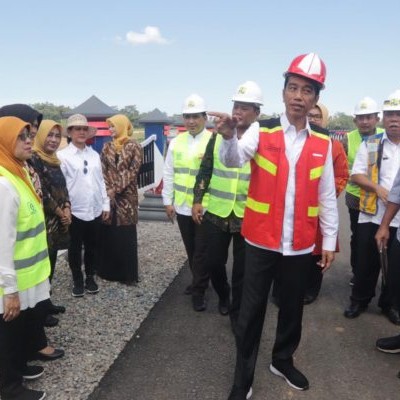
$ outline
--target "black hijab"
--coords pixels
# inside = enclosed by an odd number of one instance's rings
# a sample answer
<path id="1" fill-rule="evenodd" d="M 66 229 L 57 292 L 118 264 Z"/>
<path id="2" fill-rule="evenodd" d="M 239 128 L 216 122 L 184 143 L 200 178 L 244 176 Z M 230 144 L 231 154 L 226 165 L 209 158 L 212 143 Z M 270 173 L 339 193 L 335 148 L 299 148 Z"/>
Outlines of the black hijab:
<path id="1" fill-rule="evenodd" d="M 39 127 L 44 115 L 37 111 L 28 105 L 24 104 L 12 104 L 10 105 L 6 105 L 0 108 L 0 117 L 11 116 L 17 117 L 26 122 L 32 124 L 37 121 Z"/>

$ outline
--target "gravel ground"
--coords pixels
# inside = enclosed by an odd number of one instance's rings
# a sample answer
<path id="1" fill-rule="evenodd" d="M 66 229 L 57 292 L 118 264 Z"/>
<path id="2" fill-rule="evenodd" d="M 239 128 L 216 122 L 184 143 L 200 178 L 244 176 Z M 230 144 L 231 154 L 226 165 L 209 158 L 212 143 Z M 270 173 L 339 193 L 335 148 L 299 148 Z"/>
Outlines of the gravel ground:
<path id="1" fill-rule="evenodd" d="M 29 388 L 45 390 L 49 399 L 75 400 L 86 399 L 96 386 L 127 343 L 133 336 L 154 305 L 178 273 L 186 258 L 178 227 L 169 223 L 140 221 L 138 227 L 139 272 L 140 282 L 136 287 L 129 287 L 119 283 L 110 282 L 97 278 L 100 291 L 96 296 L 87 294 L 82 298 L 72 298 L 71 293 L 72 286 L 70 270 L 63 255 L 59 256 L 53 283 L 53 293 L 52 297 L 54 304 L 65 305 L 67 309 L 66 313 L 59 315 L 60 321 L 57 327 L 47 329 L 50 345 L 65 348 L 66 356 L 53 362 L 33 362 L 45 366 L 45 375 L 38 380 L 27 384 Z"/>

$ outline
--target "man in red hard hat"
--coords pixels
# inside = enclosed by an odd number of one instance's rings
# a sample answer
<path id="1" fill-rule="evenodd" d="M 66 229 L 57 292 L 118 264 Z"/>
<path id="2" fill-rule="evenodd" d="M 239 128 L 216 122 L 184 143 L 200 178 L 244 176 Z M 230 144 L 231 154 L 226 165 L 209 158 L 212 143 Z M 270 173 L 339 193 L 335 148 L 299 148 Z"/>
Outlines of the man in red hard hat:
<path id="1" fill-rule="evenodd" d="M 260 121 L 260 132 L 245 132 L 239 142 L 236 135 L 236 121 L 227 114 L 215 113 L 217 130 L 223 137 L 220 152 L 221 162 L 230 167 L 237 167 L 251 159 L 251 178 L 242 229 L 246 242 L 246 260 L 242 299 L 236 331 L 237 356 L 234 381 L 229 400 L 243 400 L 250 397 L 259 345 L 262 333 L 270 287 L 275 275 L 280 274 L 280 306 L 275 340 L 270 367 L 272 373 L 283 378 L 293 389 L 304 390 L 309 388 L 308 380 L 293 364 L 293 355 L 299 344 L 301 336 L 304 293 L 319 219 L 323 238 L 321 262 L 323 272 L 329 268 L 334 258 L 338 226 L 338 218 L 330 140 L 326 135 L 320 134 L 316 126 L 310 127 L 307 115 L 319 100 L 319 92 L 324 86 L 326 72 L 325 65 L 316 54 L 310 53 L 294 59 L 286 72 L 283 93 L 285 111 L 281 117 Z"/>

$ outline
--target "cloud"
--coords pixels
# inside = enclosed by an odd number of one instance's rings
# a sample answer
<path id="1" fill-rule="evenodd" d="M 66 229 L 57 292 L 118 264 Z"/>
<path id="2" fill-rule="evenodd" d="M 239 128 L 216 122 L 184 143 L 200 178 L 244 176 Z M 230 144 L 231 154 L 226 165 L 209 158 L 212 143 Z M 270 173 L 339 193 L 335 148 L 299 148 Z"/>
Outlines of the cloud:
<path id="1" fill-rule="evenodd" d="M 152 43 L 163 44 L 168 44 L 169 42 L 168 40 L 162 37 L 160 31 L 158 27 L 148 26 L 144 28 L 144 33 L 140 33 L 129 31 L 126 35 L 126 41 L 134 45 L 139 45 Z"/>

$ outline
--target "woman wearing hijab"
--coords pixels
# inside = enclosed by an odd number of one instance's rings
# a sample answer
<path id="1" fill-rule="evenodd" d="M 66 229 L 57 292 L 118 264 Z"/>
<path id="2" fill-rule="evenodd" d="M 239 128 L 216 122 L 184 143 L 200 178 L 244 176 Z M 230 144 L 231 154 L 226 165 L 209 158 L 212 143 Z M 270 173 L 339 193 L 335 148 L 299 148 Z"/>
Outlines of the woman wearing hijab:
<path id="1" fill-rule="evenodd" d="M 30 124 L 30 133 L 33 143 L 39 127 L 43 118 L 42 114 L 28 105 L 24 104 L 12 104 L 10 105 L 6 105 L 0 108 L 0 117 L 5 117 L 7 116 L 16 117 Z M 42 202 L 43 195 L 39 176 L 33 167 L 29 157 L 26 162 L 25 166 L 28 171 L 30 179 L 37 195 Z M 51 346 L 45 346 L 36 354 L 32 354 L 32 357 L 38 357 L 45 360 L 53 360 L 63 356 L 64 355 L 64 351 L 60 349 L 55 349 Z M 46 301 L 41 303 L 39 308 L 42 308 L 42 318 L 43 326 L 47 326 L 52 327 L 58 325 L 58 319 L 50 316 L 52 318 L 46 318 L 49 303 Z M 44 328 L 43 330 L 43 335 L 45 336 Z"/>
<path id="2" fill-rule="evenodd" d="M 43 120 L 38 130 L 33 148 L 33 155 L 30 161 L 34 169 L 39 176 L 41 184 L 43 196 L 43 203 L 46 225 L 48 248 L 51 270 L 49 279 L 52 280 L 57 259 L 57 251 L 63 249 L 67 249 L 69 242 L 69 235 L 68 228 L 71 222 L 71 208 L 65 179 L 60 167 L 61 163 L 56 154 L 61 142 L 61 138 L 62 126 L 51 120 Z M 54 305 L 49 299 L 47 320 L 51 314 L 56 314 L 65 312 L 65 307 Z"/>
<path id="3" fill-rule="evenodd" d="M 15 399 L 39 400 L 45 397 L 45 392 L 27 389 L 22 383 L 23 379 L 34 379 L 43 375 L 43 368 L 39 366 L 27 366 L 28 354 L 32 346 L 37 346 L 37 351 L 46 345 L 46 338 L 43 334 L 43 328 L 37 317 L 36 308 L 39 303 L 49 298 L 49 280 L 50 264 L 48 256 L 44 216 L 40 200 L 30 180 L 26 167 L 26 160 L 32 156 L 32 138 L 29 124 L 15 117 L 2 117 L 0 121 L 0 218 L 2 225 L 0 233 L 0 395 L 2 400 Z"/>
<path id="4" fill-rule="evenodd" d="M 138 265 L 136 224 L 138 220 L 138 205 L 137 176 L 142 160 L 142 153 L 140 145 L 132 139 L 133 127 L 130 121 L 126 116 L 119 114 L 107 119 L 112 141 L 105 144 L 101 154 L 101 158 L 104 178 L 108 195 L 111 201 L 111 208 L 110 217 L 104 222 L 102 238 L 104 243 L 103 248 L 102 264 L 99 266 L 98 275 L 104 279 L 121 282 L 132 286 L 138 279 Z"/>
<path id="5" fill-rule="evenodd" d="M 34 141 L 37 132 L 43 118 L 42 114 L 28 105 L 24 104 L 9 104 L 11 105 L 6 105 L 0 108 L 0 117 L 13 116 L 18 118 L 30 124 L 30 132 L 32 136 L 32 140 Z M 40 198 L 42 198 L 42 192 L 40 180 L 37 174 L 31 165 L 29 158 L 27 161 L 28 167 L 28 171 L 32 182 L 36 191 Z"/>

